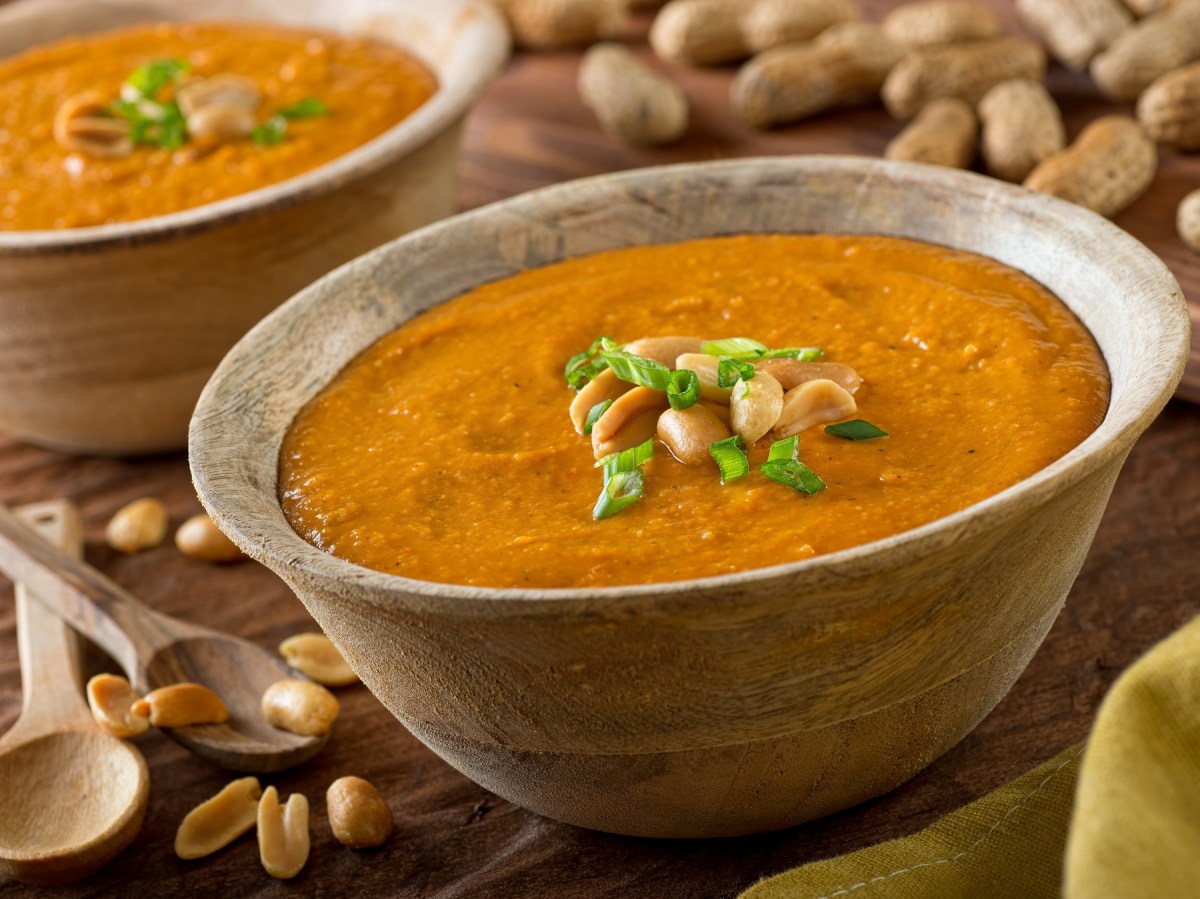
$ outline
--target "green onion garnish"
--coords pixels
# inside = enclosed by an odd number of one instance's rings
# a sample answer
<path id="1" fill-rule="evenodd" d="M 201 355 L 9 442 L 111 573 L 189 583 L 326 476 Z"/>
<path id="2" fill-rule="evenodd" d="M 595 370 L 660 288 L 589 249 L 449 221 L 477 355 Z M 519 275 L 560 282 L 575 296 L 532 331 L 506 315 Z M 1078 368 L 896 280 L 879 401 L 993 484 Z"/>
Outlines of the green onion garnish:
<path id="1" fill-rule="evenodd" d="M 611 399 L 607 399 L 591 407 L 585 420 L 583 431 L 584 435 L 590 435 L 595 423 L 612 405 L 614 401 Z"/>
<path id="2" fill-rule="evenodd" d="M 600 356 L 619 379 L 656 390 L 669 391 L 671 370 L 662 362 L 617 350 L 607 351 L 602 349 Z"/>
<path id="3" fill-rule="evenodd" d="M 773 442 L 770 448 L 767 462 L 792 460 L 796 460 L 798 456 L 798 449 L 799 435 L 797 434 L 782 440 Z"/>
<path id="4" fill-rule="evenodd" d="M 848 440 L 857 441 L 868 440 L 888 436 L 888 432 L 864 420 L 858 419 L 827 426 L 824 428 L 826 434 Z"/>
<path id="5" fill-rule="evenodd" d="M 740 337 L 703 342 L 701 352 L 705 354 L 742 359 L 753 359 L 760 358 L 768 349 L 765 345 L 753 339 Z"/>
<path id="6" fill-rule="evenodd" d="M 596 462 L 594 467 L 602 467 L 607 478 L 617 473 L 633 471 L 652 458 L 654 451 L 654 438 L 649 438 L 644 442 L 636 446 L 605 456 Z"/>
<path id="7" fill-rule="evenodd" d="M 783 459 L 766 462 L 759 466 L 759 471 L 768 478 L 810 496 L 824 490 L 826 486 L 822 479 L 801 462 L 794 459 Z"/>
<path id="8" fill-rule="evenodd" d="M 599 520 L 611 517 L 640 500 L 644 494 L 644 478 L 640 467 L 629 471 L 615 472 L 611 477 L 606 477 L 603 488 L 593 511 L 593 519 Z"/>
<path id="9" fill-rule="evenodd" d="M 761 358 L 765 359 L 782 358 L 792 358 L 806 362 L 815 361 L 823 356 L 823 349 L 815 347 L 787 347 L 767 351 Z"/>
<path id="10" fill-rule="evenodd" d="M 754 365 L 731 358 L 721 360 L 718 366 L 718 386 L 722 388 L 733 387 L 739 380 L 746 381 L 751 380 L 755 375 Z"/>
<path id="11" fill-rule="evenodd" d="M 608 337 L 602 336 L 595 339 L 588 349 L 571 357 L 564 369 L 564 373 L 568 386 L 578 391 L 601 372 L 608 367 L 608 363 L 598 357 L 597 353 L 603 350 L 616 349 L 617 345 L 615 341 Z"/>
<path id="12" fill-rule="evenodd" d="M 156 99 L 157 95 L 164 87 L 180 82 L 183 76 L 190 68 L 189 62 L 182 59 L 162 59 L 149 62 L 133 71 L 125 83 L 136 93 L 137 97 L 125 97 L 125 99 Z"/>
<path id="13" fill-rule="evenodd" d="M 166 150 L 178 149 L 185 143 L 187 135 L 185 120 L 174 98 L 163 99 L 158 96 L 166 87 L 179 83 L 190 67 L 186 61 L 179 59 L 164 59 L 150 62 L 136 69 L 122 86 L 121 97 L 109 106 L 111 114 L 128 122 L 130 127 L 130 138 L 134 144 L 154 146 Z"/>
<path id="14" fill-rule="evenodd" d="M 277 114 L 291 120 L 322 117 L 328 115 L 328 106 L 322 101 L 314 97 L 307 97 L 290 106 L 278 109 Z"/>
<path id="15" fill-rule="evenodd" d="M 696 372 L 684 369 L 670 372 L 667 395 L 670 406 L 674 409 L 679 410 L 688 408 L 694 405 L 700 399 L 700 383 Z"/>
<path id="16" fill-rule="evenodd" d="M 286 139 L 287 125 L 287 119 L 281 115 L 277 114 L 254 127 L 251 136 L 253 143 L 264 146 L 270 146 L 280 144 Z"/>
<path id="17" fill-rule="evenodd" d="M 743 476 L 749 472 L 749 463 L 745 453 L 745 445 L 740 436 L 736 435 L 713 443 L 709 447 L 710 454 L 717 464 L 720 470 L 722 484 L 726 484 Z"/>

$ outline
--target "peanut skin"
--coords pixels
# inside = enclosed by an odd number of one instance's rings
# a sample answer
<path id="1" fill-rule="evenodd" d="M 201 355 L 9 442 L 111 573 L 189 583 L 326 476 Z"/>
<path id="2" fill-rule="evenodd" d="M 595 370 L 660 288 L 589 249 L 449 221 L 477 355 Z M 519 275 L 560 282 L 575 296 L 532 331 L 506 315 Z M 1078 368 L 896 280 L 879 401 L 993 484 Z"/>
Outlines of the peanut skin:
<path id="1" fill-rule="evenodd" d="M 956 97 L 972 104 L 976 103 L 993 87 L 1002 81 L 1018 78 L 1042 81 L 1046 63 L 1045 53 L 1039 45 L 1026 39 L 1006 37 L 965 44 L 928 48 L 910 53 L 891 70 L 883 85 L 882 94 L 885 105 L 893 117 L 903 120 L 911 119 L 932 100 L 945 97 Z"/>
<path id="2" fill-rule="evenodd" d="M 995 37 L 1000 34 L 1000 24 L 995 14 L 988 8 L 966 0 L 924 0 L 924 2 L 905 3 L 889 13 L 882 22 L 882 29 L 896 42 L 910 49 L 979 40 Z"/>
<path id="3" fill-rule="evenodd" d="M 1022 22 L 1045 42 L 1054 56 L 1074 71 L 1083 71 L 1094 56 L 1106 48 L 1120 35 L 1132 26 L 1133 17 L 1119 0 L 1017 0 L 1016 7 Z"/>
<path id="4" fill-rule="evenodd" d="M 1200 59 L 1200 0 L 1176 0 L 1170 6 L 1144 19 L 1115 39 L 1106 50 L 1092 60 L 1089 71 L 1101 93 L 1113 100 L 1132 101 L 1156 79 L 1182 66 Z"/>
<path id="5" fill-rule="evenodd" d="M 1137 118 L 1152 139 L 1183 150 L 1200 149 L 1200 63 L 1194 63 L 1162 76 L 1143 92 L 1137 103 Z"/>
<path id="6" fill-rule="evenodd" d="M 982 126 L 982 152 L 989 173 L 1004 180 L 1020 182 L 1044 159 L 1062 150 L 1066 142 L 1065 130 L 1058 106 L 1041 83 L 1022 79 L 1015 79 L 998 84 L 987 93 L 979 103 L 978 112 Z"/>
<path id="7" fill-rule="evenodd" d="M 688 102 L 683 92 L 674 82 L 650 70 L 624 44 L 604 43 L 593 46 L 584 56 L 578 78 L 578 87 L 583 103 L 593 110 L 604 130 L 612 136 L 633 145 L 650 146 L 666 144 L 678 140 L 686 131 L 688 120 Z"/>
<path id="8" fill-rule="evenodd" d="M 1157 168 L 1157 151 L 1154 143 L 1137 122 L 1127 116 L 1113 115 L 1098 119 L 1088 126 L 1070 146 L 1040 163 L 1023 183 L 1025 187 L 1071 201 L 1107 217 L 1112 217 L 1136 200 L 1149 187 Z"/>
<path id="9" fill-rule="evenodd" d="M 977 144 L 978 124 L 975 112 L 971 105 L 957 98 L 943 98 L 930 102 L 906 128 L 889 143 L 884 156 L 889 159 L 919 162 L 957 168 L 968 168 L 974 159 Z"/>

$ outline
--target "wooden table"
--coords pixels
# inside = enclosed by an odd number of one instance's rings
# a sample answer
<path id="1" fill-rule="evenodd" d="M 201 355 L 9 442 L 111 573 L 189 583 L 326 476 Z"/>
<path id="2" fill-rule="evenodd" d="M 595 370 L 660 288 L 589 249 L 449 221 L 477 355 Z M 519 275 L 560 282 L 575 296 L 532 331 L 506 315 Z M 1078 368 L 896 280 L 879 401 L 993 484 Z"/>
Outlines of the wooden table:
<path id="1" fill-rule="evenodd" d="M 173 832 L 185 812 L 225 783 L 230 776 L 195 759 L 158 732 L 138 741 L 151 766 L 153 785 L 148 817 L 139 840 L 100 874 L 54 895 L 269 895 L 473 897 L 728 897 L 768 873 L 914 831 L 1084 738 L 1101 697 L 1118 673 L 1146 649 L 1200 611 L 1196 549 L 1200 544 L 1200 409 L 1176 400 L 1137 446 L 1117 486 L 1086 566 L 1048 639 L 1012 692 L 976 731 L 915 779 L 887 796 L 819 822 L 780 833 L 696 844 L 613 837 L 556 823 L 515 807 L 468 781 L 418 744 L 361 686 L 341 693 L 343 711 L 329 748 L 303 768 L 269 779 L 285 793 L 300 790 L 312 800 L 314 845 L 308 868 L 288 886 L 263 873 L 252 837 L 205 861 L 181 862 L 172 853 Z M 575 97 L 576 53 L 517 57 L 470 120 L 460 201 L 465 209 L 564 179 L 668 161 L 821 151 L 878 154 L 898 128 L 878 107 L 832 114 L 807 124 L 762 135 L 736 125 L 726 109 L 730 71 L 675 71 L 694 103 L 694 125 L 686 141 L 665 151 L 631 151 L 604 138 Z M 112 553 L 101 540 L 105 520 L 122 504 L 145 493 L 164 497 L 176 523 L 197 509 L 183 454 L 136 460 L 75 458 L 0 440 L 0 501 L 12 505 L 63 495 L 80 503 L 88 523 L 87 559 L 157 608 L 273 646 L 288 634 L 314 627 L 300 604 L 272 574 L 251 562 L 220 569 L 184 559 L 170 545 L 132 558 Z M 1200 299 L 1200 264 L 1173 236 L 1174 203 L 1200 183 L 1200 160 L 1168 156 L 1153 190 L 1117 220 L 1167 258 L 1186 288 Z M 339 847 L 328 833 L 322 795 L 332 778 L 353 772 L 379 785 L 397 814 L 398 834 L 383 850 L 358 853 Z M 19 711 L 20 689 L 10 589 L 0 590 L 0 731 L 9 726 Z M 1055 69 L 1050 77 L 1072 134 L 1104 108 L 1085 80 Z M 35 893 L 15 882 L 0 882 L 0 899 Z M 865 4 L 873 17 L 892 3 Z"/>

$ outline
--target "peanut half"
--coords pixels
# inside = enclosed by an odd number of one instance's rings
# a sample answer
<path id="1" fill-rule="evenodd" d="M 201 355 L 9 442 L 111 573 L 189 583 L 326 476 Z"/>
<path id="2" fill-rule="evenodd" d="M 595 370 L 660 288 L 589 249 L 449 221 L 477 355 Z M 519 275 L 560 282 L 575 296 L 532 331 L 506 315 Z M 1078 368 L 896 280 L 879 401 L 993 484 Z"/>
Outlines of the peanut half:
<path id="1" fill-rule="evenodd" d="M 310 736 L 328 733 L 337 717 L 340 707 L 337 700 L 329 690 L 313 682 L 294 678 L 286 678 L 272 684 L 265 691 L 261 700 L 263 715 L 267 722 L 276 727 L 299 735 Z"/>
<path id="2" fill-rule="evenodd" d="M 675 458 L 685 464 L 714 464 L 709 449 L 712 443 L 728 438 L 731 431 L 718 416 L 704 404 L 698 403 L 685 409 L 668 409 L 659 416 L 657 426 L 657 435 Z"/>
<path id="3" fill-rule="evenodd" d="M 229 783 L 218 793 L 190 811 L 178 827 L 174 846 L 177 856 L 182 859 L 195 859 L 207 856 L 228 845 L 255 826 L 262 789 L 256 777 L 245 777 Z"/>
<path id="4" fill-rule="evenodd" d="M 1073 71 L 1083 71 L 1094 57 L 1132 26 L 1133 18 L 1128 9 L 1118 0 L 1017 0 L 1016 7 L 1022 22 L 1047 44 L 1052 54 Z"/>
<path id="5" fill-rule="evenodd" d="M 853 396 L 836 382 L 821 379 L 806 382 L 787 392 L 783 399 L 783 407 L 772 432 L 772 440 L 784 439 L 814 426 L 848 418 L 856 412 L 857 406 Z"/>
<path id="6" fill-rule="evenodd" d="M 288 879 L 298 874 L 304 866 L 308 858 L 310 847 L 309 822 L 309 806 L 306 797 L 298 792 L 290 795 L 285 806 L 281 806 L 276 788 L 270 785 L 263 793 L 257 807 L 257 835 L 262 865 L 271 876 L 282 879 Z"/>
<path id="7" fill-rule="evenodd" d="M 616 138 L 638 146 L 655 146 L 671 143 L 683 136 L 688 124 L 688 102 L 681 88 L 669 79 L 649 69 L 624 44 L 604 43 L 591 47 L 583 57 L 578 76 L 578 90 L 585 105 L 592 109 L 605 132 Z"/>
<path id="8" fill-rule="evenodd" d="M 853 367 L 842 363 L 822 362 L 806 362 L 793 358 L 764 359 L 754 363 L 756 370 L 766 372 L 777 379 L 786 392 L 804 382 L 820 379 L 832 380 L 853 395 L 862 385 L 863 379 Z"/>
<path id="9" fill-rule="evenodd" d="M 614 442 L 617 436 L 637 420 L 639 423 L 646 413 L 653 413 L 656 422 L 658 413 L 669 407 L 667 393 L 638 385 L 621 396 L 593 423 L 592 438 L 595 459 L 605 456 L 603 449 Z"/>
<path id="10" fill-rule="evenodd" d="M 1014 79 L 997 84 L 980 101 L 978 111 L 982 127 L 982 151 L 989 173 L 1005 180 L 1020 182 L 1044 159 L 1062 150 L 1066 142 L 1065 128 L 1057 105 L 1042 83 L 1023 79 Z"/>
<path id="11" fill-rule="evenodd" d="M 675 361 L 675 370 L 690 370 L 696 373 L 700 384 L 701 397 L 706 400 L 724 404 L 728 404 L 731 393 L 731 387 L 720 387 L 718 379 L 720 358 L 716 356 L 694 352 L 680 355 Z"/>
<path id="12" fill-rule="evenodd" d="M 741 436 L 747 445 L 753 444 L 771 429 L 778 419 L 783 406 L 783 390 L 778 380 L 765 372 L 758 372 L 750 381 L 738 380 L 734 385 L 730 401 L 732 431 Z"/>
<path id="13" fill-rule="evenodd" d="M 191 131 L 190 117 L 206 108 L 229 107 L 241 109 L 254 114 L 262 103 L 262 94 L 254 80 L 243 76 L 232 74 L 220 74 L 208 78 L 190 80 L 179 88 L 176 99 L 181 111 L 189 119 L 188 126 Z"/>
<path id="14" fill-rule="evenodd" d="M 133 501 L 119 509 L 106 525 L 105 537 L 108 545 L 117 551 L 129 554 L 159 546 L 165 539 L 168 526 L 168 517 L 166 508 L 162 501 L 153 497 L 145 497 Z"/>
<path id="15" fill-rule="evenodd" d="M 229 713 L 224 703 L 212 690 L 197 683 L 184 682 L 159 688 L 150 692 L 144 698 L 133 703 L 132 709 L 135 714 L 147 716 L 155 727 L 173 728 L 204 724 L 216 724 L 228 721 Z"/>
<path id="16" fill-rule="evenodd" d="M 317 633 L 301 633 L 288 638 L 280 644 L 279 651 L 288 665 L 317 683 L 327 687 L 342 687 L 358 682 L 358 677 L 350 667 L 327 636 Z"/>
<path id="17" fill-rule="evenodd" d="M 622 346 L 623 351 L 657 361 L 670 368 L 676 368 L 676 359 L 685 354 L 700 354 L 704 342 L 703 338 L 683 336 L 662 336 L 658 337 L 639 338 Z"/>
<path id="18" fill-rule="evenodd" d="M 887 145 L 884 156 L 889 159 L 917 162 L 957 168 L 968 168 L 975 157 L 979 126 L 975 111 L 969 103 L 956 98 L 941 98 L 932 101 Z"/>
<path id="19" fill-rule="evenodd" d="M 327 790 L 326 796 L 329 824 L 336 839 L 343 844 L 352 848 L 372 848 L 382 845 L 392 833 L 395 821 L 390 807 L 376 788 L 366 780 L 355 776 L 346 776 L 335 780 Z"/>
<path id="20" fill-rule="evenodd" d="M 60 105 L 53 120 L 52 135 L 61 148 L 98 158 L 118 158 L 130 155 L 134 149 L 129 123 L 110 114 L 107 105 L 107 98 L 95 91 L 89 91 L 69 98 Z"/>
<path id="21" fill-rule="evenodd" d="M 615 400 L 633 387 L 631 383 L 620 380 L 611 369 L 604 369 L 578 391 L 569 408 L 570 417 L 577 433 L 583 434 L 587 417 L 594 406 L 608 400 Z"/>
<path id="22" fill-rule="evenodd" d="M 886 15 L 880 26 L 893 40 L 910 49 L 991 38 L 1000 34 L 1000 22 L 991 10 L 979 4 L 965 0 L 925 0 L 899 6 Z"/>
<path id="23" fill-rule="evenodd" d="M 190 518 L 180 526 L 175 535 L 176 546 L 186 557 L 216 563 L 232 562 L 244 557 L 241 550 L 226 536 L 217 527 L 207 514 L 201 513 Z"/>
<path id="24" fill-rule="evenodd" d="M 125 678 L 110 674 L 98 674 L 88 681 L 86 693 L 90 709 L 96 722 L 107 731 L 120 738 L 132 738 L 148 730 L 150 722 L 146 714 L 135 711 L 133 706 L 141 700 Z"/>

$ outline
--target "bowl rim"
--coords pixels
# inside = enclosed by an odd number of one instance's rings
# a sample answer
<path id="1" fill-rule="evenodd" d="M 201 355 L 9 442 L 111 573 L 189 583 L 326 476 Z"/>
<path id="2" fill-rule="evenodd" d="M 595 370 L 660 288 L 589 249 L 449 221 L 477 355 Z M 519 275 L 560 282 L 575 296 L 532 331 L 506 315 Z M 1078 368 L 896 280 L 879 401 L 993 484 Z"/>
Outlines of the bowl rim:
<path id="1" fill-rule="evenodd" d="M 293 578 L 345 597 L 353 586 L 357 601 L 402 603 L 421 610 L 474 618 L 621 607 L 643 608 L 653 599 L 754 602 L 749 588 L 762 581 L 804 577 L 809 586 L 887 572 L 897 566 L 892 557 L 902 551 L 908 557 L 932 555 L 976 531 L 995 527 L 1121 460 L 1169 400 L 1183 372 L 1190 345 L 1190 321 L 1181 289 L 1166 265 L 1143 244 L 1105 218 L 1074 204 L 971 172 L 867 157 L 811 155 L 725 160 L 636 169 L 560 183 L 503 200 L 425 227 L 384 245 L 324 276 L 267 316 L 230 351 L 205 387 L 189 427 L 189 463 L 198 497 L 215 522 L 246 552 L 291 582 Z M 480 587 L 420 580 L 366 568 L 321 551 L 291 530 L 274 498 L 281 525 L 228 503 L 235 483 L 253 491 L 260 487 L 221 468 L 220 451 L 206 431 L 206 420 L 248 406 L 230 379 L 242 359 L 253 360 L 276 325 L 335 285 L 356 266 L 366 266 L 424 240 L 433 241 L 482 217 L 509 214 L 520 220 L 539 220 L 541 204 L 578 207 L 584 190 L 594 197 L 614 187 L 628 188 L 671 175 L 683 179 L 706 172 L 748 170 L 754 166 L 792 180 L 803 170 L 851 172 L 867 182 L 880 171 L 897 172 L 914 191 L 936 182 L 983 195 L 990 202 L 1006 201 L 1016 214 L 1052 213 L 1055 219 L 1080 226 L 1103 237 L 1114 269 L 1137 261 L 1140 293 L 1163 295 L 1157 311 L 1146 316 L 1157 322 L 1161 344 L 1175 353 L 1170 375 L 1152 384 L 1145 363 L 1139 401 L 1121 409 L 1112 393 L 1102 422 L 1083 441 L 1053 463 L 984 500 L 920 526 L 881 539 L 803 560 L 702 578 L 602 587 L 518 588 Z M 361 350 L 361 346 L 342 361 L 343 367 Z"/>
<path id="2" fill-rule="evenodd" d="M 325 195 L 423 147 L 448 129 L 468 111 L 509 58 L 511 45 L 508 28 L 497 9 L 487 0 L 392 0 L 393 4 L 429 20 L 454 20 L 463 23 L 455 40 L 471 43 L 471 52 L 462 57 L 471 61 L 457 70 L 442 70 L 419 48 L 396 44 L 433 71 L 438 79 L 438 90 L 417 110 L 371 140 L 323 164 L 282 181 L 271 183 L 224 199 L 175 212 L 124 222 L 70 229 L 0 231 L 0 256 L 46 255 L 149 243 L 197 233 L 276 211 Z M 76 5 L 79 0 L 21 0 L 0 9 L 0 29 L 18 20 L 50 15 Z M 207 21 L 202 3 L 185 3 L 180 0 L 150 0 L 150 4 L 163 3 L 176 13 L 172 21 Z M 147 0 L 103 0 L 107 6 L 147 10 Z M 264 19 L 245 19 L 238 22 L 276 24 Z"/>

